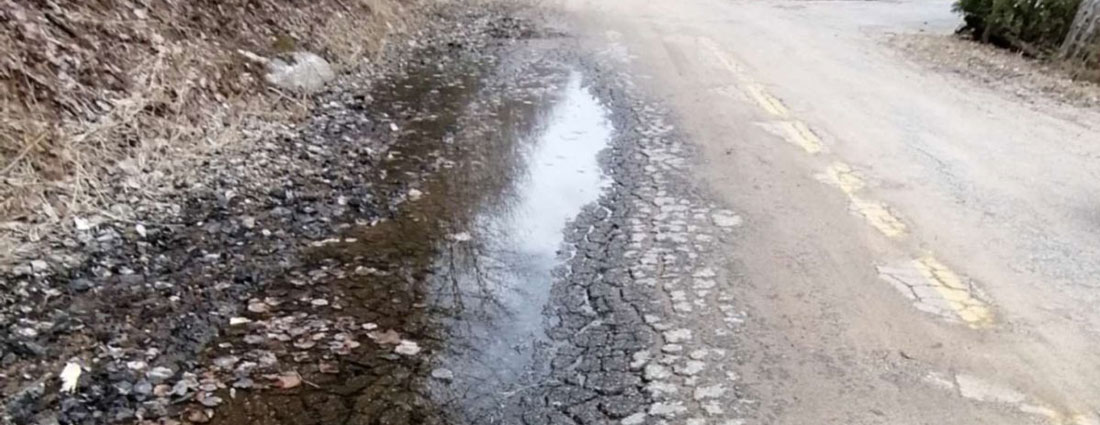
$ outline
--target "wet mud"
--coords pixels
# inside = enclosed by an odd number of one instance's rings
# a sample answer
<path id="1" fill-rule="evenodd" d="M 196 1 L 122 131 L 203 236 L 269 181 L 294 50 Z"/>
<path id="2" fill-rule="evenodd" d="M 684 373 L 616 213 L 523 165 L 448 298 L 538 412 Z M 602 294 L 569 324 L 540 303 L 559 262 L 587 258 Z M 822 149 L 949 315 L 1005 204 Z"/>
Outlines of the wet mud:
<path id="1" fill-rule="evenodd" d="M 396 141 L 374 179 L 389 197 L 379 205 L 393 205 L 390 216 L 348 229 L 311 250 L 309 265 L 282 286 L 255 300 L 264 310 L 208 355 L 212 364 L 230 365 L 210 373 L 229 383 L 242 363 L 262 364 L 266 352 L 280 359 L 250 392 L 214 391 L 223 401 L 212 423 L 359 424 L 644 424 L 687 418 L 692 423 L 736 423 L 741 412 L 728 349 L 719 349 L 744 321 L 727 292 L 730 282 L 705 265 L 714 250 L 741 223 L 737 214 L 708 203 L 683 179 L 688 155 L 657 108 L 634 100 L 597 65 L 569 51 L 567 42 L 541 40 L 510 47 L 494 60 L 469 68 L 428 65 L 370 93 L 372 98 L 394 107 Z M 715 325 L 698 330 L 698 316 Z M 193 413 L 204 421 L 214 410 Z"/>
<path id="2" fill-rule="evenodd" d="M 321 97 L 330 104 L 281 154 L 317 158 L 324 165 L 269 191 L 270 210 L 249 224 L 235 217 L 211 218 L 207 227 L 229 221 L 232 231 L 250 235 L 234 255 L 218 257 L 223 268 L 240 271 L 239 285 L 216 283 L 201 287 L 205 296 L 144 311 L 139 320 L 179 341 L 180 352 L 129 349 L 95 370 L 98 390 L 62 399 L 64 423 L 97 423 L 153 419 L 214 424 L 642 424 L 684 419 L 695 425 L 737 418 L 736 393 L 726 364 L 731 354 L 717 348 L 742 321 L 722 287 L 729 283 L 704 263 L 741 218 L 706 202 L 683 177 L 688 155 L 660 109 L 639 99 L 625 76 L 568 38 L 515 18 L 471 16 L 491 41 L 451 40 L 428 48 L 390 77 Z M 113 419 L 86 407 L 105 400 L 116 405 Z M 187 314 L 195 321 L 157 321 L 157 315 Z M 186 279 L 218 281 L 223 274 L 187 275 Z M 292 238 L 302 249 L 280 247 Z M 255 274 L 254 260 L 270 266 Z"/>
<path id="3" fill-rule="evenodd" d="M 380 205 L 394 205 L 391 216 L 348 229 L 311 250 L 309 267 L 252 302 L 259 305 L 249 319 L 207 356 L 224 370 L 211 372 L 231 387 L 211 394 L 226 402 L 217 412 L 192 412 L 192 417 L 220 423 L 516 423 L 533 414 L 549 421 L 552 412 L 561 415 L 584 396 L 555 388 L 570 386 L 553 374 L 555 355 L 575 348 L 574 333 L 582 322 L 595 334 L 603 325 L 561 313 L 565 281 L 595 278 L 578 243 L 602 244 L 593 235 L 610 211 L 595 202 L 611 190 L 611 180 L 599 162 L 613 141 L 611 114 L 588 88 L 581 66 L 560 51 L 542 46 L 537 52 L 510 48 L 499 62 L 449 63 L 428 62 L 408 69 L 405 77 L 376 87 L 370 94 L 374 105 L 390 105 L 396 139 L 371 184 L 390 199 L 379 199 Z M 227 373 L 248 362 L 259 364 L 266 353 L 300 360 L 270 368 L 268 389 L 239 394 Z M 644 339 L 634 338 L 618 352 L 623 376 L 607 377 L 606 386 L 641 384 L 625 370 L 629 349 L 642 347 Z M 634 390 L 635 403 L 608 403 L 626 412 L 638 409 L 643 396 Z M 614 332 L 584 342 L 615 347 Z M 301 377 L 301 384 L 279 389 L 285 376 Z"/>

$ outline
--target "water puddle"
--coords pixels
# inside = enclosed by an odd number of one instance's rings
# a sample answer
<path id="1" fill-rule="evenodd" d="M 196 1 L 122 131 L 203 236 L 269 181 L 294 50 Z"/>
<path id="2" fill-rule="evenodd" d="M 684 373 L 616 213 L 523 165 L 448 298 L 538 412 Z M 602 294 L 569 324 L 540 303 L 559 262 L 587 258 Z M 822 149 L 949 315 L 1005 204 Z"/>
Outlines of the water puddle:
<path id="1" fill-rule="evenodd" d="M 386 219 L 349 228 L 343 235 L 317 244 L 310 269 L 288 272 L 287 281 L 267 293 L 265 312 L 230 337 L 252 342 L 221 344 L 233 356 L 278 358 L 269 377 L 301 376 L 301 385 L 280 389 L 278 384 L 230 397 L 214 418 L 213 423 L 480 423 L 504 399 L 545 379 L 551 343 L 546 330 L 553 324 L 544 312 L 559 268 L 573 251 L 564 241 L 565 227 L 610 184 L 597 161 L 613 135 L 607 111 L 588 91 L 579 72 L 557 62 L 505 63 L 424 63 L 412 68 L 406 76 L 371 91 L 372 104 L 385 109 L 376 128 L 365 135 L 342 133 L 342 137 L 392 137 L 392 148 L 378 158 L 379 167 L 366 176 L 372 195 L 360 201 L 391 213 Z"/>
<path id="2" fill-rule="evenodd" d="M 564 227 L 587 204 L 594 202 L 609 182 L 600 169 L 596 156 L 607 146 L 613 132 L 602 105 L 581 85 L 581 76 L 575 72 L 570 75 L 557 103 L 546 116 L 546 127 L 519 141 L 523 165 L 514 177 L 509 190 L 512 196 L 484 209 L 473 219 L 470 231 L 451 236 L 451 242 L 437 265 L 438 277 L 451 282 L 457 289 L 452 295 L 433 297 L 433 302 L 454 309 L 458 314 L 445 320 L 447 332 L 451 337 L 433 372 L 439 382 L 434 390 L 444 403 L 460 402 L 468 412 L 489 408 L 500 399 L 535 381 L 545 365 L 538 365 L 539 351 L 550 344 L 543 327 L 548 323 L 543 311 L 549 299 L 555 269 L 570 250 L 563 245 Z"/>

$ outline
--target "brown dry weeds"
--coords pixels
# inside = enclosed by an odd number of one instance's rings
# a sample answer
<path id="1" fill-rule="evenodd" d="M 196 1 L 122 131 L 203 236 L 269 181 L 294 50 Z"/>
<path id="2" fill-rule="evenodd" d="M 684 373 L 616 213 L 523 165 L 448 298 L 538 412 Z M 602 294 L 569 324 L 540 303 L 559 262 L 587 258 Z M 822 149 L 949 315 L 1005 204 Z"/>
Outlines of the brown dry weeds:
<path id="1" fill-rule="evenodd" d="M 920 64 L 940 72 L 959 75 L 972 82 L 1009 96 L 1015 97 L 1030 103 L 1049 105 L 1059 105 L 1085 109 L 1100 110 L 1100 84 L 1074 77 L 1075 72 L 1054 62 L 1026 57 L 1021 54 L 953 35 L 917 34 L 893 34 L 886 39 L 887 43 L 896 48 Z"/>
<path id="2" fill-rule="evenodd" d="M 391 34 L 411 27 L 409 13 L 417 0 L 19 0 L 0 0 L 0 267 L 41 254 L 40 241 L 69 230 L 88 217 L 132 221 L 135 209 L 155 209 L 160 199 L 173 191 L 184 190 L 210 156 L 247 152 L 251 143 L 265 139 L 265 122 L 295 122 L 305 117 L 312 105 L 307 98 L 265 87 L 258 67 L 244 58 L 243 51 L 271 57 L 298 48 L 321 54 L 343 70 L 359 66 L 378 54 Z"/>

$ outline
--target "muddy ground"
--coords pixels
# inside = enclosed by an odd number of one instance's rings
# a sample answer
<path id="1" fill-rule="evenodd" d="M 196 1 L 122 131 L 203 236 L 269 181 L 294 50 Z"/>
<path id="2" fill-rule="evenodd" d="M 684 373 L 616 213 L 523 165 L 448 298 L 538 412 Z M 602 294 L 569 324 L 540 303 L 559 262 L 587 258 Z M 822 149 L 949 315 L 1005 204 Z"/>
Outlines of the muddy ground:
<path id="1" fill-rule="evenodd" d="M 3 421 L 13 423 L 111 423 L 140 421 L 212 423 L 416 423 L 637 424 L 697 414 L 735 420 L 742 413 L 731 375 L 718 361 L 733 353 L 705 348 L 704 338 L 719 338 L 740 326 L 741 315 L 719 289 L 728 282 L 708 266 L 711 251 L 741 223 L 738 215 L 703 201 L 683 174 L 690 154 L 660 109 L 634 91 L 630 76 L 613 70 L 614 52 L 587 51 L 565 31 L 531 10 L 490 6 L 441 11 L 438 19 L 383 76 L 346 76 L 317 99 L 322 106 L 304 128 L 290 130 L 247 158 L 227 158 L 231 171 L 211 197 L 184 200 L 179 220 L 151 225 L 120 222 L 96 224 L 75 242 L 92 260 L 64 273 L 37 263 L 5 272 L 2 339 Z M 263 190 L 234 190 L 233 179 L 271 167 L 286 173 Z M 82 367 L 74 392 L 63 392 L 58 375 L 68 363 Z M 691 330 L 677 321 L 688 316 L 714 319 L 713 335 Z"/>

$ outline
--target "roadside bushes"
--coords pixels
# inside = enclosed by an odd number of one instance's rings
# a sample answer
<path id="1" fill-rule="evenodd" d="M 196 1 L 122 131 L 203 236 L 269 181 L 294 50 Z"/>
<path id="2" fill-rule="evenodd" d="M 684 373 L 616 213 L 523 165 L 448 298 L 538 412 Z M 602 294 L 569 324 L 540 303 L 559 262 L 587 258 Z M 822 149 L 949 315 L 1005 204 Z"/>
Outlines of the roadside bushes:
<path id="1" fill-rule="evenodd" d="M 1074 18 L 1081 0 L 958 0 L 953 9 L 964 16 L 965 24 L 960 32 L 971 32 L 976 39 L 1003 47 L 1021 51 L 1028 55 L 1039 57 L 1050 55 L 1058 50 L 1074 22 Z"/>

